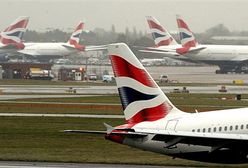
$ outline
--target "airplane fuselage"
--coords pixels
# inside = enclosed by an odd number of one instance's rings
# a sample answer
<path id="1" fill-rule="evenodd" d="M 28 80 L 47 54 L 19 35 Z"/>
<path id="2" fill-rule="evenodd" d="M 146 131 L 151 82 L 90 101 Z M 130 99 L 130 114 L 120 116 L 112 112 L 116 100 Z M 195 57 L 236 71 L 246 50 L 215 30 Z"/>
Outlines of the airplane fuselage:
<path id="1" fill-rule="evenodd" d="M 205 63 L 218 65 L 228 63 L 237 63 L 245 61 L 248 61 L 248 46 L 242 45 L 200 45 L 200 47 L 206 47 L 206 48 L 199 51 L 188 53 L 190 54 L 185 54 L 189 59 L 193 59 Z"/>
<path id="2" fill-rule="evenodd" d="M 74 53 L 78 52 L 78 50 L 72 45 L 70 45 L 66 43 L 25 43 L 25 47 L 24 49 L 19 51 L 19 52 L 27 55 L 36 56 L 61 56 L 59 57 L 67 56 Z M 65 47 L 65 46 L 69 46 L 70 47 Z"/>
<path id="3" fill-rule="evenodd" d="M 186 53 L 182 55 L 173 56 L 174 58 L 181 59 L 188 59 L 197 61 L 209 64 L 220 65 L 228 63 L 239 63 L 244 61 L 248 61 L 248 46 L 242 45 L 200 45 L 196 47 L 204 47 L 204 49 L 197 51 Z M 176 49 L 181 48 L 181 46 L 179 45 L 170 45 L 172 46 L 159 47 L 160 50 L 171 51 L 169 52 L 160 52 L 162 53 L 170 55 L 171 54 L 172 56 Z"/>
<path id="4" fill-rule="evenodd" d="M 122 143 L 127 145 L 141 149 L 172 156 L 182 158 L 202 161 L 224 163 L 243 163 L 248 162 L 247 155 L 247 150 L 248 146 L 242 146 L 236 145 L 241 148 L 239 151 L 235 151 L 225 150 L 225 144 L 216 144 L 216 149 L 224 148 L 223 149 L 215 151 L 211 143 L 209 146 L 204 145 L 193 145 L 182 143 L 176 143 L 177 139 L 175 137 L 175 144 L 173 144 L 173 140 L 169 139 L 159 140 L 154 140 L 155 134 L 172 131 L 181 132 L 189 132 L 202 134 L 206 134 L 206 138 L 210 134 L 220 133 L 225 135 L 232 134 L 247 135 L 248 131 L 248 124 L 247 120 L 248 116 L 248 108 L 242 108 L 240 109 L 235 109 L 205 112 L 199 113 L 191 113 L 193 114 L 186 113 L 181 115 L 171 116 L 169 115 L 165 118 L 156 121 L 150 122 L 143 122 L 139 123 L 132 127 L 135 131 L 140 132 L 149 133 L 148 137 L 137 139 L 129 138 L 125 138 Z"/>

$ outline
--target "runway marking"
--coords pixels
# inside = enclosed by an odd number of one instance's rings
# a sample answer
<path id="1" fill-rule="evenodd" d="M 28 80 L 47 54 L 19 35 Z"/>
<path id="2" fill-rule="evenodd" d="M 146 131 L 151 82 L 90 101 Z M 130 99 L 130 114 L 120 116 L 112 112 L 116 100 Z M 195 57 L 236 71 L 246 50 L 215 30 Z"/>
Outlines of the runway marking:
<path id="1" fill-rule="evenodd" d="M 124 116 L 122 115 L 98 115 L 82 114 L 42 114 L 26 113 L 0 113 L 0 117 L 63 117 L 80 118 L 112 118 L 110 119 L 119 118 L 124 118 Z"/>

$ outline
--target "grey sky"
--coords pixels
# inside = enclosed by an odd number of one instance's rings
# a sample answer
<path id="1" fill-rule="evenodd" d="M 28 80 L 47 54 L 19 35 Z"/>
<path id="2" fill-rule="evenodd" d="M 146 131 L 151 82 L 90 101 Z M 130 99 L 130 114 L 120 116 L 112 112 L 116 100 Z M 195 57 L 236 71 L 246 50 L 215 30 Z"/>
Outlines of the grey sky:
<path id="1" fill-rule="evenodd" d="M 30 16 L 29 29 L 40 31 L 44 31 L 48 28 L 58 28 L 67 31 L 72 31 L 68 29 L 73 27 L 81 20 L 86 21 L 85 29 L 92 30 L 97 27 L 103 28 L 109 31 L 113 23 L 116 27 L 116 31 L 119 32 L 124 31 L 127 26 L 131 31 L 134 26 L 138 30 L 144 31 L 148 29 L 144 16 L 149 15 L 155 16 L 169 31 L 177 30 L 175 18 L 175 14 L 180 14 L 188 23 L 194 32 L 202 32 L 214 25 L 222 23 L 231 30 L 248 30 L 248 13 L 247 9 L 248 5 L 248 0 L 0 0 L 1 10 L 0 18 L 1 22 L 0 27 L 1 30 L 9 24 L 13 20 L 20 15 Z"/>

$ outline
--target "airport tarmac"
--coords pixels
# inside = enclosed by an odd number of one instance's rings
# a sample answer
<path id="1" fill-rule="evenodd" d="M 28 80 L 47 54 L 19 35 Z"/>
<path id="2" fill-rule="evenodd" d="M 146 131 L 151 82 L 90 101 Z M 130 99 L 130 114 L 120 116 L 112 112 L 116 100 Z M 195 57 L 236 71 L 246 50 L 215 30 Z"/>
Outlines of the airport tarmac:
<path id="1" fill-rule="evenodd" d="M 238 79 L 242 80 L 246 83 L 248 83 L 248 74 L 237 74 L 233 73 L 225 74 L 217 74 L 214 72 L 220 68 L 216 66 L 151 66 L 149 67 L 145 67 L 154 79 L 159 79 L 160 75 L 167 75 L 170 80 L 174 80 L 179 82 L 182 83 L 232 83 L 233 80 L 237 80 Z M 107 71 L 111 74 L 113 74 L 111 66 L 101 65 L 103 66 L 89 65 L 87 67 L 87 71 L 90 73 L 96 72 L 98 74 L 102 74 L 103 71 Z M 59 65 L 58 67 L 55 68 L 59 68 Z"/>
<path id="2" fill-rule="evenodd" d="M 9 161 L 0 161 L 0 168 L 185 168 L 185 167 L 177 166 L 161 166 L 143 165 L 131 165 L 113 164 L 93 164 L 67 163 L 62 163 L 44 162 L 27 162 Z M 187 167 L 188 168 L 194 168 L 192 167 Z"/>
<path id="3" fill-rule="evenodd" d="M 248 93 L 248 86 L 228 85 L 228 83 L 233 83 L 233 80 L 241 80 L 245 83 L 248 83 L 248 74 L 215 74 L 215 70 L 219 68 L 215 66 L 191 67 L 188 66 L 182 67 L 159 66 L 161 67 L 147 67 L 147 69 L 151 74 L 154 79 L 159 79 L 159 75 L 167 75 L 169 80 L 176 82 L 185 83 L 216 83 L 216 86 L 201 86 L 201 84 L 198 86 L 189 86 L 185 85 L 191 93 L 217 93 L 221 86 L 217 84 L 222 83 L 226 83 L 227 92 L 235 94 Z M 0 91 L 4 93 L 34 93 L 47 94 L 51 93 L 60 94 L 64 94 L 70 92 L 70 88 L 75 89 L 78 94 L 117 94 L 117 86 L 80 86 L 80 81 L 77 86 L 67 86 L 45 85 L 0 85 Z M 163 91 L 167 93 L 172 92 L 175 88 L 182 89 L 182 87 L 170 86 L 161 87 Z M 2 101 L 3 100 L 12 99 L 13 96 L 0 95 Z M 110 66 L 103 66 L 105 67 L 100 69 L 107 70 L 111 73 L 112 70 Z M 34 98 L 38 96 L 25 95 L 27 96 L 19 96 L 22 98 Z M 89 69 L 94 67 L 99 69 L 99 66 L 89 66 Z M 40 95 L 40 97 L 48 97 L 46 96 Z M 17 98 L 19 97 L 15 96 Z"/>
<path id="4" fill-rule="evenodd" d="M 65 97 L 63 98 L 76 97 L 91 97 L 95 95 L 0 95 L 0 100 L 8 100 L 23 99 L 39 98 L 58 98 Z M 14 92 L 13 92 L 11 93 L 16 93 Z M 28 93 L 27 91 L 26 93 Z"/>
<path id="5" fill-rule="evenodd" d="M 17 85 L 13 85 L 9 86 L 5 85 L 6 86 L 0 86 L 0 89 L 2 93 L 6 93 L 19 94 L 17 95 L 0 95 L 0 100 L 18 99 L 29 98 L 46 98 L 51 97 L 49 98 L 64 97 L 81 97 L 92 96 L 90 95 L 86 95 L 89 94 L 117 94 L 117 87 L 115 86 L 86 86 L 88 87 L 82 86 L 63 86 L 65 87 L 51 85 L 51 86 L 47 85 L 43 86 L 44 85 L 35 85 L 31 86 L 21 85 L 22 86 Z M 219 89 L 221 88 L 221 85 L 212 86 L 214 85 L 210 86 L 186 86 L 186 87 L 190 92 L 191 93 L 219 93 Z M 226 85 L 227 93 L 238 94 L 248 94 L 248 86 L 228 85 Z M 178 89 L 182 90 L 183 86 L 164 86 L 160 88 L 166 93 L 174 92 L 173 91 L 174 89 Z M 66 94 L 69 87 L 73 87 L 73 89 L 75 89 L 77 94 L 65 95 Z M 24 95 L 26 94 L 21 95 L 21 93 L 29 93 L 40 94 L 38 95 Z M 62 95 L 41 95 L 44 94 L 49 94 L 47 93 L 60 94 L 64 94 Z M 83 95 L 76 95 L 78 94 L 85 94 Z"/>

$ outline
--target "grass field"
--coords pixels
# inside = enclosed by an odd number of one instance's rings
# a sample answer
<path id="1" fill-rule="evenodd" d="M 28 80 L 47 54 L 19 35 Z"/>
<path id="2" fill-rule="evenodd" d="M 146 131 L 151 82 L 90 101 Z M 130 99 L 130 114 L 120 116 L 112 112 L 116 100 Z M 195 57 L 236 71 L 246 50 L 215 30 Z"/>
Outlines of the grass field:
<path id="1" fill-rule="evenodd" d="M 115 126 L 123 123 L 123 119 L 95 119 L 73 118 L 25 117 L 0 117 L 0 160 L 44 161 L 75 162 L 100 163 L 114 163 L 137 164 L 170 165 L 217 167 L 226 167 L 226 165 L 220 165 L 197 162 L 179 159 L 173 159 L 170 157 L 136 149 L 106 141 L 101 135 L 90 135 L 68 134 L 60 132 L 60 130 L 71 129 L 101 130 L 105 129 L 102 123 L 105 122 Z M 94 103 L 115 103 L 120 104 L 118 95 L 110 95 L 104 96 L 74 98 L 29 99 L 14 101 L 0 103 L 0 112 L 58 113 L 70 113 L 93 114 L 123 114 L 120 105 L 94 105 Z M 180 108 L 185 110 L 192 111 L 196 109 L 200 111 L 238 107 L 244 107 L 248 106 L 248 101 L 235 101 L 235 95 L 227 94 L 169 94 L 170 99 Z M 93 103 L 90 105 L 78 105 L 70 104 L 66 105 L 56 104 L 56 102 L 75 103 Z M 54 104 L 37 104 L 37 102 L 54 102 Z M 248 167 L 247 163 L 246 165 L 236 165 L 232 167 Z M 242 98 L 247 98 L 247 95 L 242 95 Z M 222 100 L 224 96 L 227 100 Z"/>
<path id="2" fill-rule="evenodd" d="M 81 97 L 73 98 L 50 98 L 28 99 L 23 99 L 15 101 L 3 102 L 0 105 L 0 112 L 14 112 L 37 113 L 57 113 L 84 114 L 123 114 L 122 111 L 120 100 L 118 95 L 110 95 L 106 96 Z M 167 94 L 173 103 L 180 109 L 184 111 L 191 112 L 200 111 L 218 110 L 222 109 L 237 108 L 248 107 L 248 101 L 244 100 L 240 101 L 235 100 L 236 95 L 232 94 Z M 247 99 L 248 95 L 242 95 L 242 99 Z M 62 103 L 77 103 L 79 104 L 60 104 Z M 103 103 L 101 104 L 95 105 L 98 103 Z M 85 103 L 87 104 L 81 104 L 79 103 Z M 90 105 L 87 103 L 91 103 Z"/>
<path id="3" fill-rule="evenodd" d="M 100 135 L 87 135 L 71 134 L 59 132 L 60 130 L 69 129 L 81 129 L 104 130 L 102 123 L 106 122 L 113 125 L 117 125 L 124 122 L 119 119 L 92 119 L 70 118 L 44 118 L 24 117 L 20 118 L 16 117 L 0 117 L 0 136 L 1 134 L 0 143 L 0 160 L 13 160 L 36 161 L 48 161 L 71 162 L 103 163 L 114 163 L 137 164 L 169 165 L 205 166 L 224 166 L 222 165 L 217 165 L 178 159 L 173 159 L 167 156 L 139 150 L 126 146 L 113 143 L 104 139 L 104 137 Z M 240 165 L 244 167 L 248 165 Z"/>

